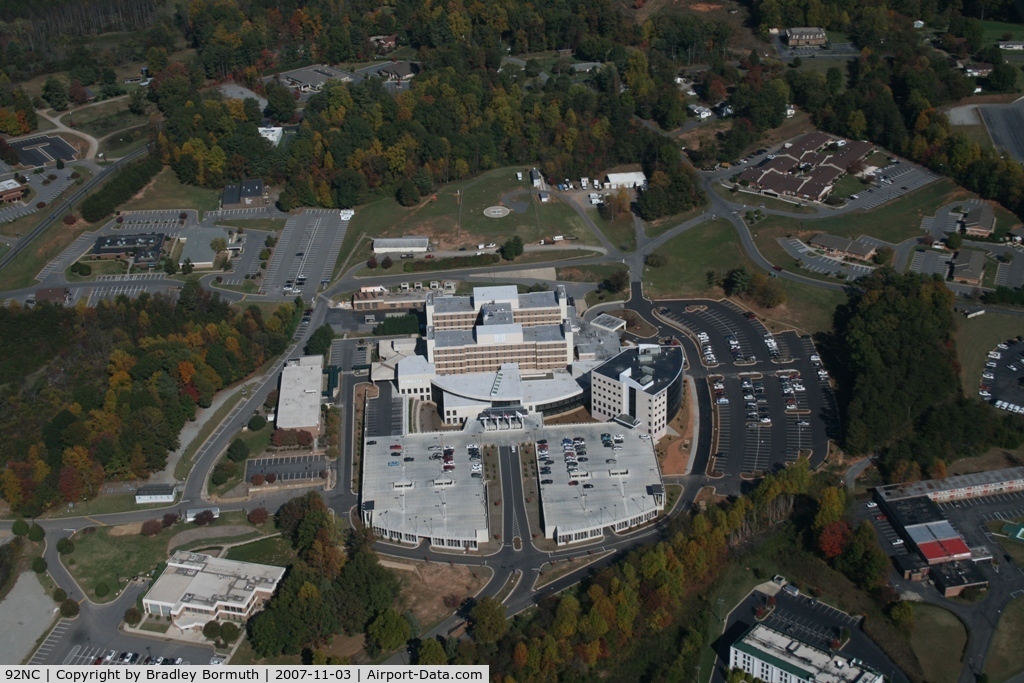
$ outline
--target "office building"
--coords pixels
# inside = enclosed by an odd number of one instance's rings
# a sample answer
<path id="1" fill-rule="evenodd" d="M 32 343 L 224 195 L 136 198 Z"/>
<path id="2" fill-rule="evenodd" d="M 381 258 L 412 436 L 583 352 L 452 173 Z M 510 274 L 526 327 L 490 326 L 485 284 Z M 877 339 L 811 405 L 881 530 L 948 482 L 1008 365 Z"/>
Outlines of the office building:
<path id="1" fill-rule="evenodd" d="M 16 180 L 11 179 L 0 182 L 0 203 L 8 203 L 22 200 L 24 192 L 24 186 Z"/>
<path id="2" fill-rule="evenodd" d="M 884 502 L 894 501 L 921 496 L 925 496 L 937 503 L 973 498 L 1024 490 L 1024 466 L 1004 469 L 987 471 L 949 477 L 942 479 L 924 480 L 911 483 L 886 485 L 875 489 L 876 498 Z"/>
<path id="3" fill-rule="evenodd" d="M 681 406 L 683 379 L 683 353 L 681 347 L 646 344 L 625 350 L 594 369 L 591 374 L 591 415 L 599 421 L 618 420 L 658 440 L 666 434 L 668 425 Z"/>
<path id="4" fill-rule="evenodd" d="M 237 185 L 233 184 L 225 186 L 222 194 L 221 209 L 227 209 L 261 208 L 267 205 L 267 199 L 262 179 L 248 179 Z"/>
<path id="5" fill-rule="evenodd" d="M 817 648 L 758 622 L 730 647 L 729 658 L 729 668 L 741 670 L 766 683 L 883 683 L 883 676 L 858 660 Z"/>
<path id="6" fill-rule="evenodd" d="M 272 595 L 285 572 L 285 568 L 217 558 L 205 554 L 177 551 L 169 559 L 163 572 L 142 600 L 145 613 L 161 617 L 169 617 L 174 625 L 181 629 L 201 629 L 210 620 L 244 622 L 259 610 Z"/>

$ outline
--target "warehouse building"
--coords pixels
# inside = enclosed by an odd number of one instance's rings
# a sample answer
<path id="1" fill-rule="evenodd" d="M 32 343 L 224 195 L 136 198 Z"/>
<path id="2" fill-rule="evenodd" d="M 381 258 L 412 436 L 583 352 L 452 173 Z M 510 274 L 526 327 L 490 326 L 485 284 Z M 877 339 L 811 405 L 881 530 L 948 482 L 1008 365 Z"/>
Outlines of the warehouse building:
<path id="1" fill-rule="evenodd" d="M 636 172 L 616 173 L 611 173 L 607 174 L 604 181 L 607 189 L 617 189 L 646 188 L 647 180 L 643 172 L 635 171 Z"/>
<path id="2" fill-rule="evenodd" d="M 199 630 L 210 620 L 244 622 L 261 609 L 274 593 L 285 572 L 285 568 L 230 560 L 186 551 L 177 551 L 168 559 L 167 566 L 142 600 L 145 613 L 159 617 L 169 617 L 174 626 L 184 630 L 192 629 Z"/>
<path id="3" fill-rule="evenodd" d="M 926 496 L 884 502 L 884 506 L 888 519 L 896 530 L 918 553 L 927 564 L 932 565 L 971 558 L 971 552 L 965 541 L 945 517 L 938 505 Z"/>
<path id="4" fill-rule="evenodd" d="M 279 389 L 279 396 L 275 424 L 278 429 L 299 429 L 308 431 L 315 436 L 319 433 L 321 412 L 320 408 L 323 386 L 323 372 L 324 358 L 321 354 L 288 361 L 282 371 Z"/>
<path id="5" fill-rule="evenodd" d="M 176 487 L 170 484 L 148 484 L 140 487 L 136 490 L 135 497 L 136 504 L 171 503 L 175 503 Z"/>
<path id="6" fill-rule="evenodd" d="M 814 647 L 794 637 L 775 630 L 758 622 L 729 647 L 729 668 L 741 670 L 766 683 L 883 683 L 883 675 L 864 665 L 861 661 Z"/>
<path id="7" fill-rule="evenodd" d="M 398 238 L 377 238 L 373 240 L 373 252 L 376 254 L 418 254 L 427 253 L 429 246 L 429 238 L 421 236 L 409 236 Z"/>
<path id="8" fill-rule="evenodd" d="M 683 381 L 683 353 L 681 347 L 643 344 L 637 347 L 624 350 L 614 357 L 594 369 L 591 374 L 591 415 L 598 420 L 617 420 L 648 434 L 656 440 L 665 435 L 670 422 L 681 406 Z"/>

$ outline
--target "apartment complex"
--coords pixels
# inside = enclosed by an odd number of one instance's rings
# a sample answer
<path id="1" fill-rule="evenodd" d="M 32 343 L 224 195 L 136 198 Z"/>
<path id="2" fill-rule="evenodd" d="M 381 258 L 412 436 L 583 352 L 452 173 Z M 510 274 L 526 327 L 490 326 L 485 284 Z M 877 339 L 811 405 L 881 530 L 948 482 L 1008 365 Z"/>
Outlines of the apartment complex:
<path id="1" fill-rule="evenodd" d="M 183 629 L 200 629 L 211 620 L 245 621 L 261 608 L 272 595 L 285 572 L 285 568 L 217 558 L 205 554 L 177 551 L 169 558 L 166 568 L 143 599 L 143 607 L 146 613 L 158 616 L 169 616 L 176 627 Z"/>
<path id="2" fill-rule="evenodd" d="M 828 41 L 827 34 L 824 28 L 818 27 L 794 27 L 789 29 L 785 32 L 786 42 L 789 47 L 809 47 L 826 45 Z"/>
<path id="3" fill-rule="evenodd" d="M 641 345 L 623 351 L 593 370 L 591 374 L 591 414 L 595 419 L 604 421 L 617 420 L 630 423 L 633 427 L 657 440 L 666 434 L 668 425 L 681 406 L 683 381 L 683 353 L 681 347 L 650 345 Z"/>
<path id="4" fill-rule="evenodd" d="M 758 622 L 730 647 L 730 668 L 741 670 L 766 683 L 883 683 L 883 676 L 867 667 L 859 660 L 824 651 Z"/>

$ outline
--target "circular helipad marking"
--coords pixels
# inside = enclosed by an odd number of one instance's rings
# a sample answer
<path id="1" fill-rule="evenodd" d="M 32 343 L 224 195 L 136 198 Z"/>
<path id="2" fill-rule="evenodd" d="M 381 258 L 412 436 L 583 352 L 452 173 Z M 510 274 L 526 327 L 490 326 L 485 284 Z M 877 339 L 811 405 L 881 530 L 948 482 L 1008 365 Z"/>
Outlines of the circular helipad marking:
<path id="1" fill-rule="evenodd" d="M 501 206 L 493 206 L 485 209 L 484 211 L 484 215 L 491 218 L 500 218 L 509 215 L 510 211 L 507 207 Z"/>

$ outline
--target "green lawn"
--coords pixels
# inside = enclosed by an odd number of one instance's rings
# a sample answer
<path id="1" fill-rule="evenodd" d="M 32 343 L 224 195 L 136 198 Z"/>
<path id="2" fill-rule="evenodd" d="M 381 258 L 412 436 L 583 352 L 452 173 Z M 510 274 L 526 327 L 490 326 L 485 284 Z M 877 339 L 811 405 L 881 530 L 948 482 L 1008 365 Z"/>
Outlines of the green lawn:
<path id="1" fill-rule="evenodd" d="M 121 274 L 126 273 L 126 267 L 127 261 L 123 261 L 118 259 L 113 260 L 93 261 L 84 260 L 83 262 L 91 268 L 91 275 L 84 277 L 71 271 L 71 265 L 65 271 L 65 276 L 69 282 L 80 282 L 94 280 L 100 275 Z"/>
<path id="2" fill-rule="evenodd" d="M 721 273 L 743 266 L 753 271 L 759 270 L 744 255 L 733 225 L 724 219 L 717 219 L 693 228 L 669 241 L 658 251 L 669 261 L 665 266 L 658 268 L 644 267 L 644 292 L 653 298 L 718 297 L 723 295 L 720 288 L 707 284 L 707 271 Z M 831 329 L 832 317 L 836 306 L 846 299 L 841 292 L 779 279 L 780 284 L 787 292 L 787 302 L 775 309 L 759 311 L 770 329 L 786 329 L 791 327 L 807 332 L 814 332 Z"/>
<path id="3" fill-rule="evenodd" d="M 167 558 L 168 546 L 177 533 L 198 528 L 193 524 L 180 523 L 169 529 L 165 529 L 153 537 L 145 537 L 137 532 L 114 536 L 111 532 L 119 527 L 100 527 L 90 534 L 77 533 L 73 538 L 75 549 L 71 554 L 63 556 L 63 562 L 78 583 L 93 601 L 103 603 L 115 599 L 118 582 L 123 589 L 128 578 L 147 573 Z M 219 543 L 247 538 L 256 533 L 273 533 L 273 521 L 269 522 L 240 534 L 217 536 L 186 544 L 178 543 L 174 545 L 194 548 L 215 546 Z M 249 525 L 241 511 L 223 513 L 209 528 L 232 525 Z M 95 589 L 102 582 L 110 588 L 109 594 L 101 598 L 95 595 Z M 153 519 L 162 518 L 162 513 L 154 512 Z"/>
<path id="4" fill-rule="evenodd" d="M 259 291 L 259 287 L 254 280 L 243 280 L 242 284 L 238 285 L 231 285 L 214 282 L 211 286 L 215 288 L 238 292 L 245 294 L 254 294 Z"/>
<path id="5" fill-rule="evenodd" d="M 1024 320 L 1018 317 L 994 312 L 990 310 L 981 315 L 970 319 L 958 316 L 957 321 L 956 340 L 957 352 L 961 367 L 961 377 L 965 387 L 969 389 L 979 381 L 989 352 L 995 348 L 996 344 L 1004 340 L 1024 333 Z"/>
<path id="6" fill-rule="evenodd" d="M 93 601 L 102 603 L 114 600 L 118 584 L 123 588 L 128 580 L 133 576 L 147 573 L 167 558 L 167 544 L 172 535 L 166 531 L 153 537 L 145 537 L 140 534 L 121 536 L 111 536 L 112 527 L 101 527 L 89 535 L 75 534 L 75 551 L 69 555 L 64 556 L 63 561 L 78 584 Z M 109 593 L 102 598 L 95 595 L 95 589 L 101 582 L 109 588 Z"/>
<path id="7" fill-rule="evenodd" d="M 295 562 L 295 553 L 288 541 L 280 536 L 273 536 L 228 549 L 227 559 L 286 567 Z"/>
<path id="8" fill-rule="evenodd" d="M 247 230 L 251 230 L 271 232 L 278 232 L 282 230 L 286 223 L 286 219 L 269 218 L 239 219 L 217 219 L 216 224 L 221 226 L 241 228 Z"/>
<path id="9" fill-rule="evenodd" d="M 438 241 L 442 251 L 491 243 L 500 244 L 513 235 L 519 235 L 526 244 L 535 244 L 543 237 L 559 235 L 578 237 L 580 244 L 596 244 L 595 238 L 572 207 L 554 197 L 547 203 L 540 203 L 528 180 L 516 181 L 516 172 L 523 172 L 528 179 L 529 167 L 507 167 L 486 173 L 476 178 L 446 185 L 413 207 L 403 207 L 390 197 L 375 201 L 357 209 L 341 251 L 340 262 L 350 254 L 361 233 L 371 238 L 422 235 Z M 524 214 L 513 212 L 504 218 L 494 219 L 484 216 L 483 209 L 500 204 L 503 193 L 520 192 L 512 201 L 528 204 Z"/>
<path id="10" fill-rule="evenodd" d="M 1024 670 L 1024 657 L 1021 657 L 1021 644 L 1024 640 L 1024 600 L 1018 599 L 1009 603 L 1003 611 L 997 626 L 985 663 L 984 671 L 993 683 L 1001 683 Z"/>
<path id="11" fill-rule="evenodd" d="M 5 290 L 24 288 L 37 284 L 36 276 L 50 261 L 58 257 L 62 251 L 89 227 L 81 223 L 71 228 L 63 224 L 62 220 L 55 220 L 51 225 L 32 241 L 28 247 L 17 255 L 11 263 L 0 272 L 0 289 Z M 36 221 L 20 226 L 26 232 L 30 231 L 38 221 L 50 213 L 48 208 L 26 218 L 39 217 Z"/>
<path id="12" fill-rule="evenodd" d="M 130 211 L 168 209 L 195 209 L 202 212 L 216 210 L 219 205 L 220 193 L 214 190 L 193 186 L 184 185 L 180 183 L 174 173 L 169 167 L 165 167 L 156 177 L 154 181 L 141 191 L 141 196 L 137 196 L 122 206 L 121 210 Z"/>
<path id="13" fill-rule="evenodd" d="M 115 159 L 125 156 L 148 143 L 149 135 L 149 126 L 146 124 L 114 133 L 100 141 L 99 152 L 109 159 Z"/>
<path id="14" fill-rule="evenodd" d="M 839 179 L 835 184 L 832 192 L 830 196 L 845 198 L 867 189 L 868 185 L 863 182 L 857 176 L 850 174 L 846 174 Z"/>
<path id="15" fill-rule="evenodd" d="M 147 124 L 148 116 L 132 114 L 127 108 L 127 100 L 117 100 L 70 113 L 64 117 L 64 123 L 75 128 L 98 138 L 102 138 L 114 132 Z"/>
<path id="16" fill-rule="evenodd" d="M 103 494 L 94 499 L 78 503 L 73 509 L 65 507 L 46 513 L 45 517 L 52 518 L 95 515 L 129 511 L 156 509 L 168 507 L 167 503 L 158 503 L 139 505 L 135 503 L 135 498 L 133 492 L 123 494 Z"/>
<path id="17" fill-rule="evenodd" d="M 644 267 L 644 280 L 645 293 L 652 298 L 704 296 L 720 296 L 720 292 L 707 282 L 707 271 L 726 271 L 748 264 L 733 226 L 726 219 L 716 219 L 697 226 L 667 242 L 658 252 L 667 259 L 666 265 L 658 268 Z"/>
<path id="18" fill-rule="evenodd" d="M 595 208 L 587 211 L 596 226 L 601 230 L 609 241 L 615 246 L 626 252 L 632 252 L 636 250 L 636 235 L 632 213 L 622 214 L 609 221 L 602 218 Z"/>
<path id="19" fill-rule="evenodd" d="M 1018 24 L 986 20 L 981 22 L 984 30 L 984 45 L 989 46 L 1003 40 L 1004 35 L 1008 34 L 1011 36 L 1010 40 L 1019 41 L 1024 40 L 1024 25 Z"/>
<path id="20" fill-rule="evenodd" d="M 967 640 L 967 632 L 962 622 L 950 612 L 937 606 L 920 603 L 912 603 L 915 623 L 910 635 L 911 645 L 924 671 L 926 680 L 935 683 L 956 683 L 962 668 L 962 659 Z"/>
<path id="21" fill-rule="evenodd" d="M 649 237 L 654 238 L 704 213 L 707 207 L 705 203 L 686 212 L 660 218 L 649 222 L 645 222 L 644 227 L 645 234 Z"/>

